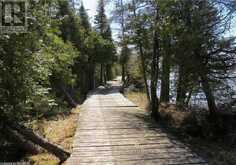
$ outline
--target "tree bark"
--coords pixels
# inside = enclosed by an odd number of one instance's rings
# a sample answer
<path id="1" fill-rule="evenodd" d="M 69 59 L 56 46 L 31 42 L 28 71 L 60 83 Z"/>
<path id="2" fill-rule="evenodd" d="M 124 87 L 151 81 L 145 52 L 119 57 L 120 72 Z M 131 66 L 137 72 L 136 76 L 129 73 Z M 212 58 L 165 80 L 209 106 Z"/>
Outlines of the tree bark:
<path id="1" fill-rule="evenodd" d="M 159 10 L 157 6 L 156 8 L 156 12 L 154 30 L 154 35 L 153 52 L 151 68 L 151 113 L 152 117 L 157 118 L 158 118 L 159 114 L 159 103 L 157 95 L 157 85 L 159 74 L 159 67 L 160 49 L 160 40 L 158 32 L 158 27 L 157 27 L 159 19 Z"/>
<path id="2" fill-rule="evenodd" d="M 167 53 L 163 56 L 162 67 L 162 71 L 161 88 L 161 92 L 160 101 L 162 102 L 169 103 L 170 99 L 170 93 L 169 95 L 170 85 L 170 55 L 168 51 L 165 52 Z M 169 49 L 169 48 L 170 47 L 166 48 Z"/>
<path id="3" fill-rule="evenodd" d="M 101 64 L 100 69 L 100 85 L 104 85 L 103 82 L 104 84 L 103 77 L 103 64 Z"/>
<path id="4" fill-rule="evenodd" d="M 125 83 L 125 71 L 126 73 L 125 68 L 125 64 L 122 64 L 122 82 Z"/>
<path id="5" fill-rule="evenodd" d="M 94 63 L 90 63 L 89 68 L 89 90 L 93 90 L 95 87 L 95 64 Z"/>
<path id="6" fill-rule="evenodd" d="M 109 81 L 113 79 L 112 66 L 111 64 L 107 64 L 106 69 L 107 80 Z"/>
<path id="7" fill-rule="evenodd" d="M 50 143 L 45 139 L 44 139 L 38 135 L 37 135 L 31 130 L 23 126 L 12 122 L 9 122 L 7 123 L 10 128 L 17 131 L 19 134 L 23 135 L 25 139 L 29 140 L 34 143 L 40 146 L 48 151 L 53 154 L 60 159 L 61 162 L 63 162 L 69 158 L 70 154 L 70 153 L 67 152 L 63 150 L 63 149 L 56 145 Z"/>
<path id="8" fill-rule="evenodd" d="M 146 91 L 147 98 L 150 103 L 150 97 L 149 88 L 147 80 L 146 69 L 145 60 L 145 56 L 143 50 L 143 48 L 141 42 L 139 42 L 139 49 L 141 58 L 142 72 L 143 77 Z"/>
<path id="9" fill-rule="evenodd" d="M 66 99 L 70 105 L 71 106 L 74 108 L 77 107 L 78 104 L 76 102 L 72 97 L 67 91 L 63 85 L 61 84 L 59 85 L 62 91 L 66 97 Z"/>
<path id="10" fill-rule="evenodd" d="M 217 108 L 215 100 L 215 97 L 212 90 L 207 73 L 209 73 L 207 68 L 206 68 L 203 56 L 200 56 L 199 52 L 200 52 L 199 50 L 195 50 L 194 52 L 195 56 L 195 60 L 197 64 L 201 69 L 195 71 L 198 71 L 198 76 L 200 77 L 203 90 L 203 93 L 204 91 L 206 97 L 209 110 L 210 114 L 210 116 L 214 119 L 216 118 L 217 114 Z M 197 67 L 196 69 L 198 69 Z"/>
<path id="11" fill-rule="evenodd" d="M 186 100 L 185 105 L 188 106 L 192 96 L 193 90 L 193 86 L 190 90 Z"/>
<path id="12" fill-rule="evenodd" d="M 125 20 L 124 15 L 124 7 L 123 0 L 120 0 L 120 4 L 122 9 L 121 12 L 121 21 L 122 35 L 122 46 L 125 42 L 125 25 L 124 20 L 125 22 L 124 18 Z M 125 76 L 126 70 L 125 64 L 122 64 L 122 81 L 125 85 L 125 80 L 126 74 Z"/>
<path id="13" fill-rule="evenodd" d="M 187 81 L 184 76 L 185 76 L 184 71 L 184 66 L 180 66 L 179 69 L 178 81 L 177 86 L 177 93 L 176 102 L 181 105 L 184 105 L 186 97 L 186 85 L 185 87 L 186 82 L 184 81 Z"/>
<path id="14" fill-rule="evenodd" d="M 201 78 L 203 90 L 206 96 L 207 101 L 208 105 L 208 106 L 210 113 L 211 116 L 215 116 L 216 115 L 217 107 L 215 102 L 215 98 L 214 96 L 207 77 L 208 76 L 201 74 Z"/>
<path id="15" fill-rule="evenodd" d="M 104 84 L 108 83 L 107 82 L 107 65 L 106 63 L 103 69 L 104 73 L 103 72 L 104 80 Z"/>
<path id="16" fill-rule="evenodd" d="M 21 148 L 31 154 L 37 154 L 42 152 L 42 150 L 41 150 L 32 143 L 24 138 L 23 136 L 16 131 L 7 126 L 6 125 L 4 130 L 5 132 L 4 136 L 8 139 L 7 140 L 11 141 L 15 143 Z"/>

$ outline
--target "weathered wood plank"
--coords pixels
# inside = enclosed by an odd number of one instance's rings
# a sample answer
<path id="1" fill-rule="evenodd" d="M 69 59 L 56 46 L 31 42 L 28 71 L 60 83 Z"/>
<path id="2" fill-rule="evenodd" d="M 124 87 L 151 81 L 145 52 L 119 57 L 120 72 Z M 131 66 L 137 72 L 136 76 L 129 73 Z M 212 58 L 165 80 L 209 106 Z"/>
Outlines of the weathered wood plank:
<path id="1" fill-rule="evenodd" d="M 119 91 L 117 87 L 109 89 L 99 89 L 89 94 L 88 98 L 83 105 L 80 113 L 77 130 L 74 139 L 73 152 L 70 159 L 66 163 L 72 165 L 132 165 L 162 165 L 171 164 L 175 165 L 192 164 L 207 164 L 205 161 L 193 152 L 188 147 L 172 137 L 163 132 L 161 128 L 150 118 L 148 114 L 141 110 L 134 104 L 125 98 Z"/>

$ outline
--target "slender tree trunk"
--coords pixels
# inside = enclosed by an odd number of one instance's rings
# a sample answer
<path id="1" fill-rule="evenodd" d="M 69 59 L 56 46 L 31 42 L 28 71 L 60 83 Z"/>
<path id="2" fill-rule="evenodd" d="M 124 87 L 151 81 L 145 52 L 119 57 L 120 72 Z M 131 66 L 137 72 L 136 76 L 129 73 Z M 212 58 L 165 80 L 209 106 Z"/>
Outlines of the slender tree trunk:
<path id="1" fill-rule="evenodd" d="M 152 61 L 151 78 L 151 109 L 152 115 L 154 118 L 158 117 L 158 105 L 157 90 L 158 73 L 158 67 L 159 65 L 157 63 L 158 59 L 156 51 L 158 50 L 155 50 L 153 56 Z M 154 49 L 156 49 L 155 47 Z"/>
<path id="2" fill-rule="evenodd" d="M 163 68 L 162 72 L 161 87 L 161 92 L 160 101 L 162 102 L 169 103 L 170 99 L 170 93 L 169 95 L 170 85 L 170 55 L 168 52 L 164 55 L 162 63 L 162 70 Z"/>
<path id="3" fill-rule="evenodd" d="M 86 98 L 86 96 L 89 90 L 89 85 L 88 80 L 89 82 L 89 76 L 88 75 L 89 69 L 85 67 L 85 72 L 83 72 L 82 76 L 83 74 L 83 87 L 82 88 L 83 94 Z"/>
<path id="4" fill-rule="evenodd" d="M 89 90 L 93 90 L 95 87 L 95 82 L 94 84 L 95 78 L 95 64 L 92 62 L 90 62 L 89 67 Z"/>
<path id="5" fill-rule="evenodd" d="M 193 88 L 190 89 L 192 90 L 190 90 L 186 100 L 185 105 L 188 106 L 192 96 Z"/>
<path id="6" fill-rule="evenodd" d="M 159 103 L 157 95 L 157 86 L 159 70 L 159 66 L 160 50 L 160 41 L 158 31 L 158 27 L 156 27 L 158 23 L 159 19 L 159 10 L 157 6 L 156 12 L 154 30 L 154 39 L 153 50 L 153 54 L 151 68 L 151 112 L 152 117 L 157 118 L 158 118 L 159 114 Z"/>
<path id="7" fill-rule="evenodd" d="M 176 102 L 181 105 L 185 105 L 184 104 L 186 97 L 186 82 L 184 81 L 187 81 L 184 76 L 185 76 L 184 71 L 184 66 L 180 66 L 179 69 L 178 81 L 177 86 L 177 95 Z"/>
<path id="8" fill-rule="evenodd" d="M 103 78 L 103 64 L 101 64 L 100 68 L 101 66 L 100 71 L 100 85 L 103 85 L 103 81 L 104 83 Z"/>
<path id="9" fill-rule="evenodd" d="M 212 89 L 210 85 L 209 80 L 207 75 L 208 71 L 205 66 L 201 57 L 199 53 L 200 52 L 199 50 L 195 50 L 194 55 L 195 53 L 195 61 L 197 62 L 197 66 L 200 66 L 201 68 L 202 69 L 198 70 L 198 74 L 201 80 L 202 87 L 206 97 L 210 114 L 211 118 L 212 116 L 214 120 L 215 119 L 217 110 L 216 102 L 215 101 L 215 97 L 213 93 Z"/>
<path id="10" fill-rule="evenodd" d="M 147 80 L 146 70 L 145 59 L 145 55 L 143 50 L 142 41 L 139 39 L 138 44 L 140 54 L 141 60 L 142 74 L 144 81 L 146 92 L 147 98 L 149 102 L 150 104 L 151 102 L 151 98 L 149 90 L 149 86 Z M 134 14 L 134 17 L 137 17 L 136 12 L 136 10 L 134 6 L 133 14 Z M 137 31 L 136 33 L 137 33 L 138 38 L 140 38 L 141 38 L 141 36 L 140 32 Z M 134 0 L 132 1 L 133 5 L 135 6 L 135 2 Z"/>
<path id="11" fill-rule="evenodd" d="M 109 81 L 113 79 L 112 66 L 111 64 L 107 64 L 106 69 L 106 71 L 107 75 L 106 73 L 107 77 L 108 82 Z"/>
<path id="12" fill-rule="evenodd" d="M 107 82 L 107 64 L 106 64 L 103 69 L 104 73 L 103 75 L 104 77 L 104 84 L 108 83 Z"/>
<path id="13" fill-rule="evenodd" d="M 125 83 L 125 74 L 126 70 L 125 69 L 125 64 L 122 64 L 122 82 Z"/>
<path id="14" fill-rule="evenodd" d="M 207 77 L 208 76 L 201 74 L 201 78 L 203 90 L 206 96 L 207 101 L 210 113 L 211 116 L 215 116 L 217 109 L 217 107 L 215 102 L 215 98 L 214 96 Z"/>
<path id="15" fill-rule="evenodd" d="M 149 88 L 147 80 L 146 69 L 145 60 L 145 56 L 143 50 L 143 48 L 141 42 L 139 42 L 139 48 L 141 59 L 142 73 L 144 81 L 146 92 L 147 98 L 150 103 L 150 97 Z"/>
<path id="16" fill-rule="evenodd" d="M 88 71 L 86 67 L 88 66 L 81 66 L 79 69 L 79 73 L 77 74 L 81 77 L 80 78 L 78 81 L 78 85 L 80 94 L 85 98 L 87 94 L 88 90 L 88 81 L 87 83 L 88 79 L 88 73 L 87 73 Z"/>
<path id="17" fill-rule="evenodd" d="M 64 85 L 61 84 L 59 85 L 61 90 L 64 94 L 66 98 L 66 99 L 70 106 L 75 107 L 78 105 L 76 102 L 68 92 L 64 86 Z"/>
<path id="18" fill-rule="evenodd" d="M 124 20 L 125 22 L 124 18 L 125 20 L 124 15 L 124 7 L 123 0 L 120 0 L 121 8 L 121 21 L 122 35 L 122 41 L 124 45 L 125 41 L 125 23 Z M 122 80 L 125 85 L 125 83 L 126 79 L 125 81 L 126 73 L 126 64 L 122 64 Z"/>

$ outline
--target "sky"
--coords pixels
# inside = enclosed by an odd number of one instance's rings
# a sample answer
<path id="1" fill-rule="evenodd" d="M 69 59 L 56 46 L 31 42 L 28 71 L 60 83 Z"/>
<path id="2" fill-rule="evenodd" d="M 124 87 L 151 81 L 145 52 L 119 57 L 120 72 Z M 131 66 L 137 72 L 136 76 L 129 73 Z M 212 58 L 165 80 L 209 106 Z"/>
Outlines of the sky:
<path id="1" fill-rule="evenodd" d="M 99 0 L 83 0 L 83 2 L 85 9 L 87 9 L 88 14 L 91 20 L 90 20 L 92 24 L 93 22 L 94 15 L 96 14 L 97 7 L 98 1 Z"/>
<path id="2" fill-rule="evenodd" d="M 232 23 L 230 32 L 227 34 L 230 36 L 236 36 L 236 21 L 235 19 Z"/>

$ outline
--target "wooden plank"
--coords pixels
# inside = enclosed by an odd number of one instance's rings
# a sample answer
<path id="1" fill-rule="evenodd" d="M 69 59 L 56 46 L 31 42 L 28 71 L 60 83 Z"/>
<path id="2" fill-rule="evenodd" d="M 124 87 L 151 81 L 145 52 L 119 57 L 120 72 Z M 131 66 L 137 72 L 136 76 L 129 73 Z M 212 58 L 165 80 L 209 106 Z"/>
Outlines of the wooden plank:
<path id="1" fill-rule="evenodd" d="M 102 150 L 96 151 L 92 150 L 88 151 L 82 150 L 75 150 L 75 153 L 74 151 L 73 155 L 84 156 L 90 156 L 92 154 L 101 155 L 99 156 L 114 155 L 127 155 L 142 154 L 144 153 L 149 154 L 173 154 L 177 155 L 180 154 L 182 155 L 187 153 L 191 153 L 192 152 L 183 148 L 168 148 L 170 149 L 164 148 L 151 148 L 149 149 L 147 148 L 144 150 L 139 149 L 141 150 L 129 148 L 125 150 L 114 150 L 116 149 L 110 150 Z"/>
<path id="2" fill-rule="evenodd" d="M 142 111 L 135 105 L 118 92 L 117 87 L 113 87 L 109 89 L 99 89 L 91 92 L 88 98 L 83 105 L 79 116 L 78 127 L 74 139 L 73 152 L 70 159 L 66 163 L 70 165 L 94 165 L 155 165 L 159 165 L 174 164 L 178 165 L 187 164 L 208 164 L 204 160 L 193 152 L 185 145 L 181 143 L 173 137 L 171 137 L 162 131 L 162 129 L 143 111 Z"/>
<path id="3" fill-rule="evenodd" d="M 115 146 L 109 147 L 111 146 L 92 147 L 74 147 L 74 152 L 80 151 L 84 152 L 97 151 L 130 151 L 134 150 L 137 151 L 144 150 L 148 152 L 150 150 L 152 150 L 161 149 L 165 151 L 170 149 L 172 148 L 177 150 L 179 149 L 183 149 L 189 152 L 191 152 L 191 150 L 183 146 L 178 146 L 171 144 L 153 144 L 151 145 L 147 145 L 139 146 L 131 145 Z"/>
<path id="4" fill-rule="evenodd" d="M 146 157 L 140 157 L 134 156 L 132 157 L 121 158 L 119 157 L 107 157 L 106 159 L 98 157 L 99 158 L 86 158 L 88 159 L 80 158 L 73 158 L 76 160 L 81 163 L 86 163 L 93 164 L 91 163 L 99 164 L 103 164 L 112 163 L 124 165 L 138 164 L 142 165 L 145 164 L 149 165 L 150 164 L 157 164 L 161 165 L 172 164 L 172 165 L 177 164 L 200 164 L 206 164 L 206 162 L 195 157 L 187 156 L 183 156 L 181 157 L 177 156 L 169 157 L 165 156 L 161 157 L 154 157 L 156 156 L 150 157 L 152 156 Z"/>

